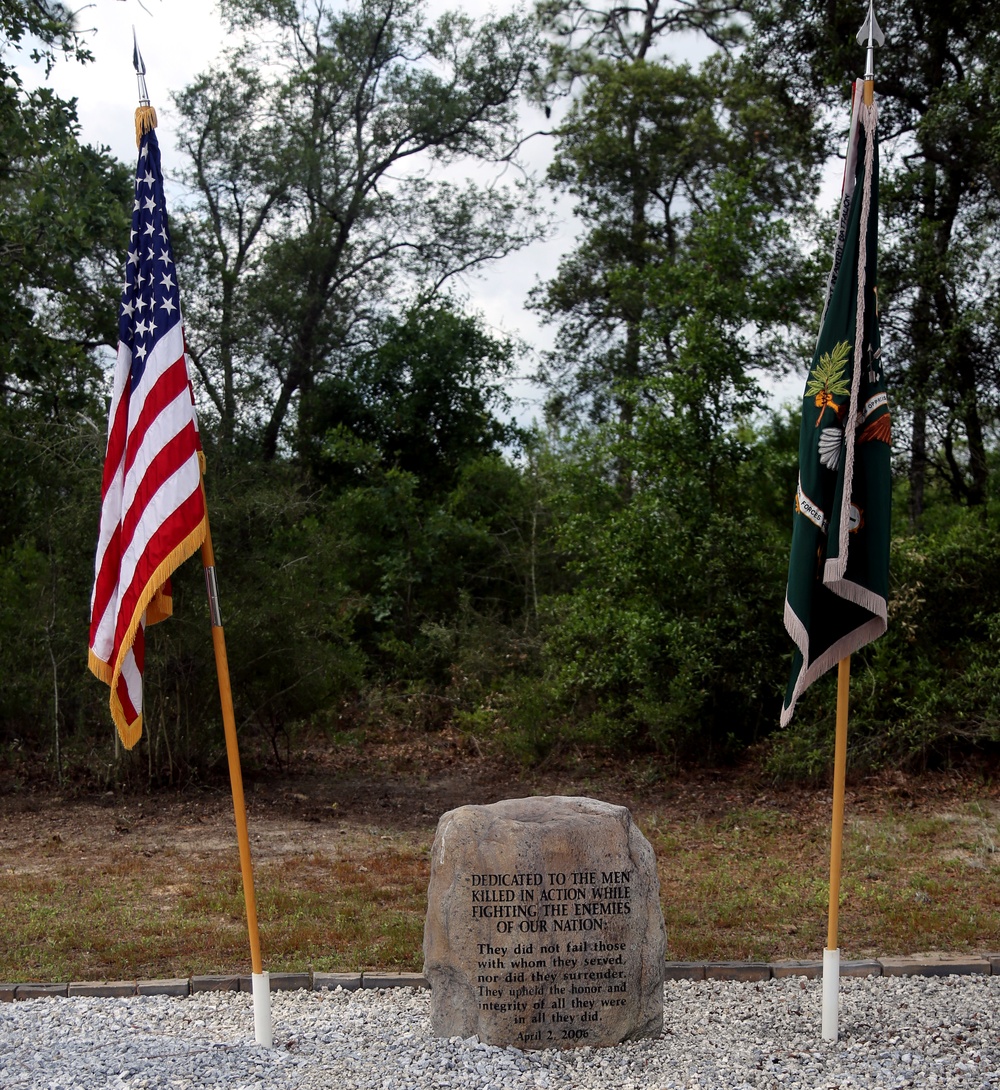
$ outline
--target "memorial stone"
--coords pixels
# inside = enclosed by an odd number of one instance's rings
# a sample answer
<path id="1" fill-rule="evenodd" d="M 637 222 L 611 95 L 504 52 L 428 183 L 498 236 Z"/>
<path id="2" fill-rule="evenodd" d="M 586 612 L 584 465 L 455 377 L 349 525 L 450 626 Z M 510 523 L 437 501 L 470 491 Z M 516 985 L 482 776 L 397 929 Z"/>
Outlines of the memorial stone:
<path id="1" fill-rule="evenodd" d="M 531 1049 L 603 1046 L 661 1034 L 666 940 L 654 853 L 626 808 L 587 798 L 551 796 L 460 807 L 441 816 L 433 845 L 424 940 L 424 973 L 431 987 L 431 1028 L 438 1037 L 477 1035 L 482 1042 Z"/>

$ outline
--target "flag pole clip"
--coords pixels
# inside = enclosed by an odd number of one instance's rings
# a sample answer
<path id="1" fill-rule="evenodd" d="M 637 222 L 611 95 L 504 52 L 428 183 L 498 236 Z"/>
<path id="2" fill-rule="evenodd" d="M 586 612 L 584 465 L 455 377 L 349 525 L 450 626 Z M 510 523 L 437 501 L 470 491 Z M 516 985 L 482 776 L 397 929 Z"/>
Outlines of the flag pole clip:
<path id="1" fill-rule="evenodd" d="M 209 603 L 211 626 L 215 628 L 222 628 L 220 599 L 216 569 L 213 565 L 204 567 L 207 594 Z"/>

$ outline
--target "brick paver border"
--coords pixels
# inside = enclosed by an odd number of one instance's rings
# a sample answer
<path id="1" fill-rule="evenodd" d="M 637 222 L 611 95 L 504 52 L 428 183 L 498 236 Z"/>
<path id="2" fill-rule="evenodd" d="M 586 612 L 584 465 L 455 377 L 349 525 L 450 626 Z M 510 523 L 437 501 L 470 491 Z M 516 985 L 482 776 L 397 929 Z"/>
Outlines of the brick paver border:
<path id="1" fill-rule="evenodd" d="M 53 997 L 108 997 L 161 995 L 181 996 L 210 991 L 251 991 L 251 978 L 239 973 L 138 981 L 41 983 L 0 983 L 0 1002 Z M 841 962 L 840 975 L 846 977 L 893 976 L 1000 975 L 1000 952 L 974 955 L 956 954 L 917 955 Z M 822 963 L 817 961 L 751 962 L 666 962 L 665 979 L 698 981 L 713 980 L 759 981 L 797 976 L 816 979 L 822 975 Z M 272 973 L 269 977 L 271 992 L 305 989 L 319 991 L 341 988 L 347 991 L 404 987 L 427 988 L 429 983 L 421 973 L 363 971 L 355 973 Z"/>

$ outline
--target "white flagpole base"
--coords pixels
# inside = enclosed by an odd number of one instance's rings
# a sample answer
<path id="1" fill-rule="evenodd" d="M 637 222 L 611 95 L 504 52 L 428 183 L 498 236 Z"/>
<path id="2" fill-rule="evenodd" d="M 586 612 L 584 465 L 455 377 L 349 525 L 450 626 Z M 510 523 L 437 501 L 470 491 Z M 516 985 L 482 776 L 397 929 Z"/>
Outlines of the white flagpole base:
<path id="1" fill-rule="evenodd" d="M 252 973 L 252 986 L 254 1021 L 256 1043 L 271 1048 L 273 1041 L 269 978 L 268 972 Z"/>
<path id="2" fill-rule="evenodd" d="M 822 1030 L 822 1040 L 836 1042 L 838 1038 L 839 971 L 840 965 L 840 953 L 839 949 L 824 949 L 823 956 Z"/>

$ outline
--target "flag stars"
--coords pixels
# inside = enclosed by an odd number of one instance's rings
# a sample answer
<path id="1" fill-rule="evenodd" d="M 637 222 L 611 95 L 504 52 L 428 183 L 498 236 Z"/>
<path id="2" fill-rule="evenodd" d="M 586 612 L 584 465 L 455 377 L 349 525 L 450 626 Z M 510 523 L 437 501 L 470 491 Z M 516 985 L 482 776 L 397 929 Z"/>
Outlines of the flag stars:
<path id="1" fill-rule="evenodd" d="M 146 362 L 156 340 L 179 317 L 180 312 L 169 231 L 159 180 L 146 139 L 141 150 L 139 167 L 134 179 L 135 193 L 134 211 L 119 319 L 122 340 L 131 344 L 137 362 Z M 158 326 L 155 315 L 162 308 L 163 315 Z"/>

